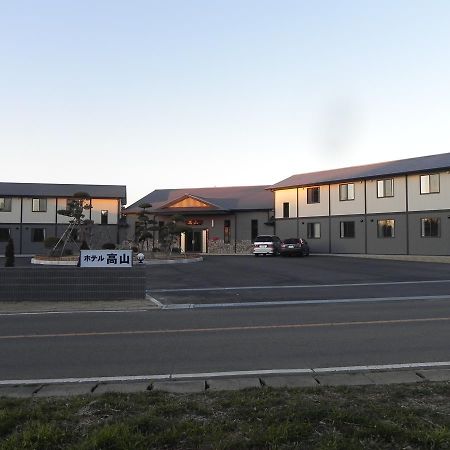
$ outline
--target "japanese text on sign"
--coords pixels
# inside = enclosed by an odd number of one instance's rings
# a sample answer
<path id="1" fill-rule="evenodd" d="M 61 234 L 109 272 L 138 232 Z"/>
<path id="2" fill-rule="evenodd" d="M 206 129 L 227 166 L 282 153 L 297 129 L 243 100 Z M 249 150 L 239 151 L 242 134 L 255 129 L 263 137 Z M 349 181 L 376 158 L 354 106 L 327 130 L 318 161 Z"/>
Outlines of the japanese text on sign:
<path id="1" fill-rule="evenodd" d="M 80 267 L 132 267 L 133 263 L 132 250 L 80 250 Z"/>

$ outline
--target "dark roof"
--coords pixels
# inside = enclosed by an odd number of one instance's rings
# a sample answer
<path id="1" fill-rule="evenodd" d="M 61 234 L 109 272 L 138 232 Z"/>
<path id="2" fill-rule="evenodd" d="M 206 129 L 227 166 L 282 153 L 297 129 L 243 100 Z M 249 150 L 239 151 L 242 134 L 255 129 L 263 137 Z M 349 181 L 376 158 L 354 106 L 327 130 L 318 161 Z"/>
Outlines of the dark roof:
<path id="1" fill-rule="evenodd" d="M 254 210 L 269 209 L 273 208 L 273 196 L 271 192 L 267 190 L 268 186 L 241 186 L 237 187 L 190 188 L 174 189 L 168 189 L 156 190 L 129 206 L 125 211 L 129 213 L 134 213 L 142 211 L 138 206 L 144 203 L 150 203 L 153 207 L 146 211 L 153 212 L 161 212 L 163 207 L 168 204 L 173 203 L 188 196 L 212 205 L 213 210 L 219 211 L 242 210 Z M 185 208 L 194 211 L 204 211 L 203 208 Z"/>
<path id="2" fill-rule="evenodd" d="M 446 169 L 450 169 L 450 153 L 405 159 L 358 166 L 315 172 L 294 175 L 271 186 L 267 189 L 273 190 L 299 186 L 322 184 L 334 182 L 347 181 L 367 178 L 372 178 L 410 173 L 415 173 Z"/>
<path id="3" fill-rule="evenodd" d="M 74 184 L 56 184 L 34 183 L 18 183 L 0 182 L 0 196 L 34 196 L 41 197 L 69 197 L 78 192 L 86 192 L 93 198 L 121 198 L 124 204 L 126 201 L 126 186 L 116 185 L 96 185 Z"/>

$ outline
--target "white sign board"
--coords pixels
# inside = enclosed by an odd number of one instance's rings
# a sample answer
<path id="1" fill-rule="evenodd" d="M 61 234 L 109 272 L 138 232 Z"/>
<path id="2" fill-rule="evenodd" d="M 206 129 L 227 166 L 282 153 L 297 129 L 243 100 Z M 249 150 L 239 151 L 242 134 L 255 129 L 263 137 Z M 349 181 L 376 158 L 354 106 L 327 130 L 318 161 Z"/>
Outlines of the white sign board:
<path id="1" fill-rule="evenodd" d="M 80 267 L 132 267 L 133 263 L 132 250 L 80 250 Z"/>

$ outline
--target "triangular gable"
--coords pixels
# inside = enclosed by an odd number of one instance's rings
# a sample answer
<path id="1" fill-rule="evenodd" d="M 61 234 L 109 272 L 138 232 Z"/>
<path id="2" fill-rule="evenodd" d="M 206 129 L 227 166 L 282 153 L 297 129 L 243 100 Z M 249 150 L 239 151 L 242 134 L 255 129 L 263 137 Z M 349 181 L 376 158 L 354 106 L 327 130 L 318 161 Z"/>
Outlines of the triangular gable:
<path id="1" fill-rule="evenodd" d="M 217 209 L 217 206 L 202 199 L 201 199 L 187 194 L 174 200 L 170 202 L 160 206 L 160 209 L 172 208 L 187 209 L 193 208 L 210 209 Z"/>

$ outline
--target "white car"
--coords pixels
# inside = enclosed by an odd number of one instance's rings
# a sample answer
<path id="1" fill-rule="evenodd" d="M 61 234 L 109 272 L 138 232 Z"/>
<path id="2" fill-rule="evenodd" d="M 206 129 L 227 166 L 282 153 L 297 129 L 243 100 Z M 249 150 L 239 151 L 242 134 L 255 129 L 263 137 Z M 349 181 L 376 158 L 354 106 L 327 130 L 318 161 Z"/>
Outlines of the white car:
<path id="1" fill-rule="evenodd" d="M 256 237 L 253 246 L 253 253 L 255 256 L 264 255 L 271 255 L 276 256 L 280 253 L 281 245 L 281 241 L 278 236 L 270 235 L 260 235 Z"/>

